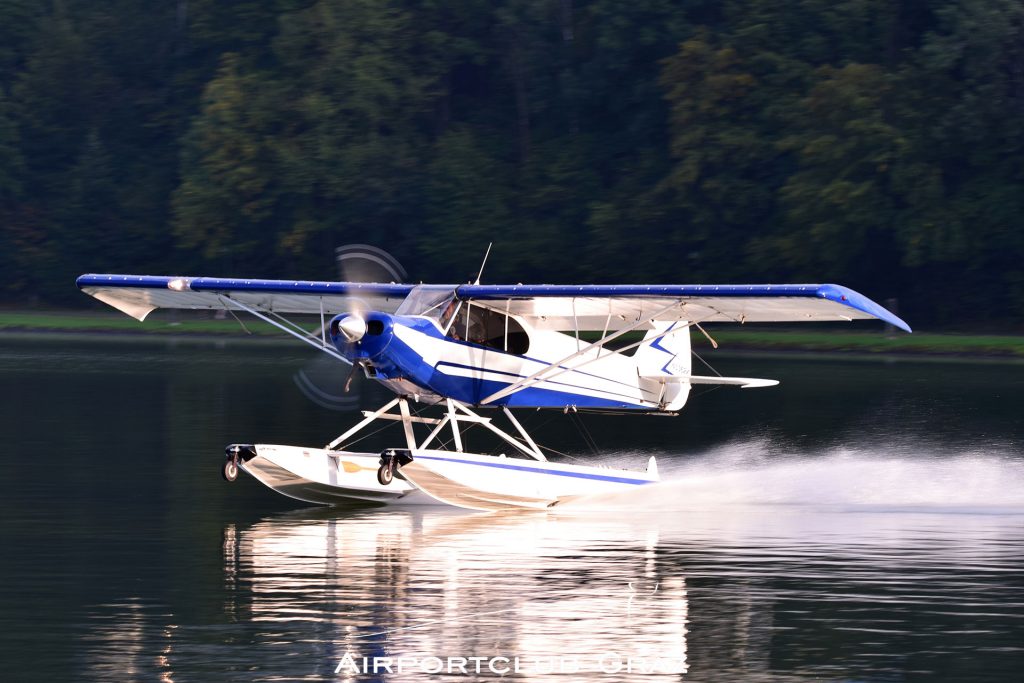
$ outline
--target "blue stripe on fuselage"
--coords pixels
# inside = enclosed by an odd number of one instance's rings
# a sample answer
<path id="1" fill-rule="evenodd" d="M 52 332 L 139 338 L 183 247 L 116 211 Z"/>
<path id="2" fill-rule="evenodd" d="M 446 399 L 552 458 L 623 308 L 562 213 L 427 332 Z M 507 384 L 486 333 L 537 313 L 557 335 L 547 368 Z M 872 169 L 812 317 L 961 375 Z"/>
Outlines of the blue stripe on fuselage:
<path id="1" fill-rule="evenodd" d="M 515 381 L 527 378 L 527 375 L 478 367 L 446 361 L 440 361 L 435 366 L 436 369 L 442 366 L 464 369 L 480 373 L 488 373 L 509 376 Z M 612 396 L 618 396 L 630 401 L 633 401 L 633 396 L 603 389 L 587 387 L 585 390 Z M 539 382 L 549 385 L 568 387 L 572 389 L 582 389 L 577 385 L 548 379 L 544 379 Z M 626 384 L 619 382 L 614 382 L 617 384 Z"/>

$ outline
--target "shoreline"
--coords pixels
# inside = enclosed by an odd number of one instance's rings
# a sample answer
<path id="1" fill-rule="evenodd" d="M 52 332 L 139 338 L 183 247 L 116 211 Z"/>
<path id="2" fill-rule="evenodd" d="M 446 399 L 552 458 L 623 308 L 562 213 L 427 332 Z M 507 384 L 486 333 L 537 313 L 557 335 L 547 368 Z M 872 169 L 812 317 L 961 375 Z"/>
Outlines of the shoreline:
<path id="1" fill-rule="evenodd" d="M 701 333 L 694 332 L 692 338 L 694 348 L 698 353 L 780 355 L 789 357 L 797 354 L 846 358 L 968 360 L 984 360 L 998 362 L 1024 362 L 1024 336 L 1008 335 L 979 335 L 944 333 L 887 334 L 881 330 L 853 331 L 846 329 L 802 329 L 709 327 L 709 332 L 720 346 L 715 352 Z M 190 318 L 182 319 L 152 316 L 143 323 L 123 315 L 94 312 L 32 311 L 0 311 L 0 339 L 73 339 L 93 341 L 159 341 L 214 343 L 241 342 L 262 345 L 291 344 L 295 341 L 272 326 L 260 321 L 245 321 L 245 329 L 234 319 Z M 316 330 L 320 321 L 312 319 L 306 327 Z"/>

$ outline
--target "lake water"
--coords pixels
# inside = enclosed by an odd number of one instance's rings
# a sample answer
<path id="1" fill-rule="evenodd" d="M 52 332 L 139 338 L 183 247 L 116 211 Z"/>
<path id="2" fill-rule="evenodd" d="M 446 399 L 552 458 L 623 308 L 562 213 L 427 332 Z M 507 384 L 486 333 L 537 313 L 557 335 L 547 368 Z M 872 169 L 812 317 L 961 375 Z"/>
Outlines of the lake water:
<path id="1" fill-rule="evenodd" d="M 307 379 L 330 393 L 347 375 L 288 345 L 94 341 L 72 338 L 0 340 L 4 448 L 0 460 L 0 676 L 4 680 L 228 681 L 511 680 L 855 681 L 1017 681 L 1024 666 L 1024 372 L 1023 365 L 745 356 L 723 357 L 714 364 L 725 374 L 777 378 L 781 386 L 757 390 L 719 389 L 695 396 L 680 417 L 584 416 L 581 428 L 559 413 L 527 413 L 523 419 L 539 440 L 571 455 L 614 465 L 641 467 L 656 454 L 664 483 L 638 492 L 552 513 L 478 514 L 440 508 L 335 510 L 300 506 L 242 476 L 231 485 L 218 478 L 224 445 L 236 441 L 323 445 L 355 420 L 354 407 L 375 408 L 389 396 L 357 382 L 356 397 L 329 398 L 308 388 Z M 393 673 L 377 672 L 365 658 L 389 658 Z M 583 433 L 598 445 L 599 455 L 590 455 Z"/>

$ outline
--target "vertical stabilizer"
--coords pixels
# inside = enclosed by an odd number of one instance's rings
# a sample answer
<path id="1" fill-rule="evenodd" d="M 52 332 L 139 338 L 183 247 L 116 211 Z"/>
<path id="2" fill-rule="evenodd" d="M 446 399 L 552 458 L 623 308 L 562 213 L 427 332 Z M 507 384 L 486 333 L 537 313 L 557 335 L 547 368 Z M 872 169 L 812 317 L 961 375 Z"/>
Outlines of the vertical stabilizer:
<path id="1" fill-rule="evenodd" d="M 634 357 L 639 375 L 649 381 L 655 381 L 659 378 L 690 377 L 692 369 L 691 365 L 690 332 L 686 320 L 677 322 L 656 322 L 637 351 Z M 685 404 L 691 387 L 688 382 L 662 382 L 661 402 L 665 410 L 678 411 Z"/>
<path id="2" fill-rule="evenodd" d="M 678 322 L 654 322 L 654 328 L 647 333 L 644 343 L 638 348 L 634 357 L 640 375 L 649 377 L 664 376 L 689 376 L 691 372 L 691 359 L 689 327 L 685 321 Z"/>

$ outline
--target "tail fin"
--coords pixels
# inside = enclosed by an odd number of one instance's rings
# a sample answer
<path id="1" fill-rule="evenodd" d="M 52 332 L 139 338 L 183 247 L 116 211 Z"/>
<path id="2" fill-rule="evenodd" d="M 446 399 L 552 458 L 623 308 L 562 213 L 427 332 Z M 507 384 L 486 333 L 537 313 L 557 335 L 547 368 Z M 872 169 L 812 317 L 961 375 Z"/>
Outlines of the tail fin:
<path id="1" fill-rule="evenodd" d="M 691 360 L 689 328 L 684 320 L 679 322 L 654 322 L 654 328 L 647 333 L 644 343 L 638 348 L 634 357 L 638 368 L 639 374 L 643 376 L 689 376 L 691 372 Z"/>
<path id="2" fill-rule="evenodd" d="M 685 321 L 677 322 L 656 322 L 637 351 L 634 357 L 639 375 L 646 380 L 657 381 L 659 377 L 689 377 L 692 371 L 689 327 Z M 665 410 L 675 411 L 681 409 L 688 397 L 691 385 L 687 382 L 669 382 L 661 381 L 661 403 Z"/>

